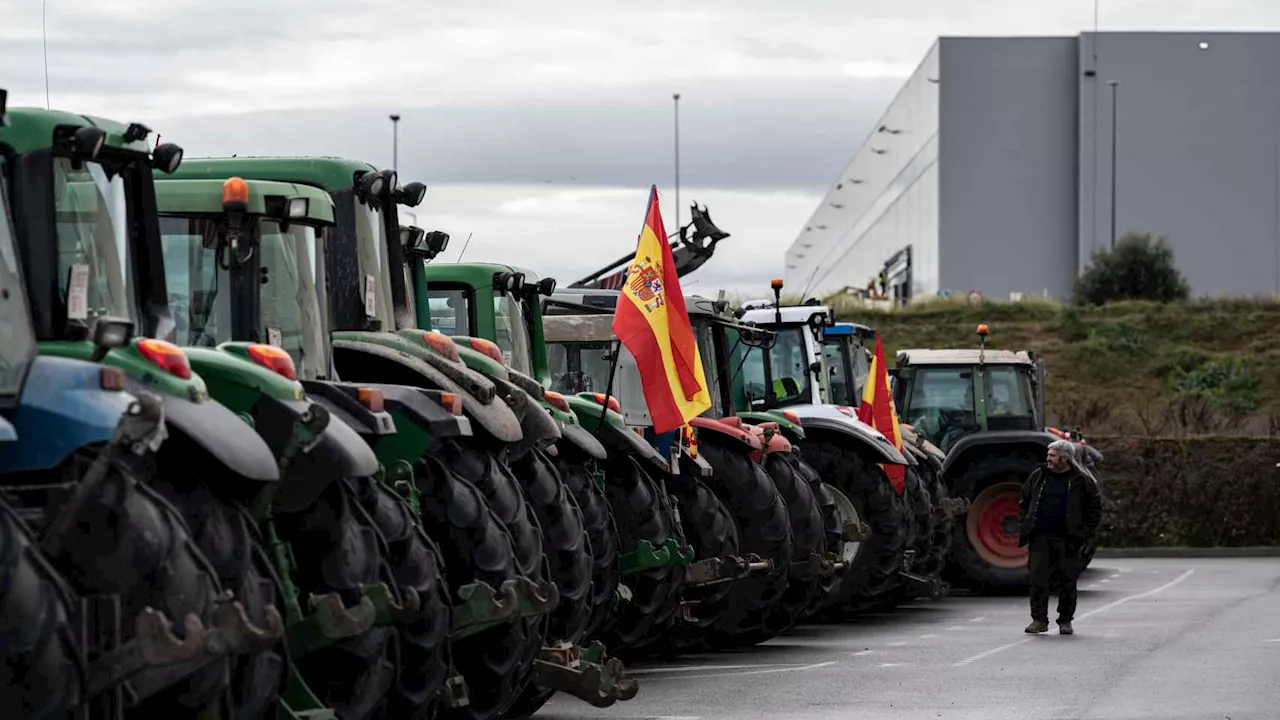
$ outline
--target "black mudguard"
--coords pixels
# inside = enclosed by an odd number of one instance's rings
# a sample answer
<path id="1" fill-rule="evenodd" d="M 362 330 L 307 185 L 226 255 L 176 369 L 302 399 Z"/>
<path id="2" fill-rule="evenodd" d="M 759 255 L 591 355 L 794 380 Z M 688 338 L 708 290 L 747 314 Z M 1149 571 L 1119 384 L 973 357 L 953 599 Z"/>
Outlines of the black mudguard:
<path id="1" fill-rule="evenodd" d="M 523 437 L 523 444 L 528 447 L 553 443 L 562 437 L 560 425 L 540 403 L 542 396 L 542 386 L 536 386 L 539 394 L 535 396 L 516 384 L 495 378 L 491 378 L 497 388 L 500 397 L 511 398 L 508 402 L 519 418 Z"/>
<path id="2" fill-rule="evenodd" d="M 579 425 L 564 424 L 561 428 L 561 440 L 574 446 L 581 452 L 589 457 L 598 461 L 606 459 L 607 455 L 604 445 L 586 429 Z"/>
<path id="3" fill-rule="evenodd" d="M 399 365 L 421 377 L 424 386 L 457 394 L 462 397 L 464 414 L 477 426 L 501 442 L 512 443 L 520 441 L 523 436 L 519 420 L 512 409 L 500 400 L 484 403 L 468 392 L 438 369 L 424 361 L 394 349 L 371 343 L 347 340 L 335 340 L 333 344 L 335 351 L 347 351 L 369 355 Z M 493 384 L 477 374 L 478 381 L 484 380 L 491 389 Z"/>
<path id="4" fill-rule="evenodd" d="M 386 407 L 404 415 L 413 422 L 426 430 L 433 438 L 468 437 L 472 435 L 471 421 L 466 417 L 454 415 L 442 405 L 439 398 L 445 391 L 399 385 L 365 384 L 351 387 L 366 387 L 382 389 Z"/>
<path id="5" fill-rule="evenodd" d="M 667 459 L 642 437 L 627 427 L 621 427 L 605 422 L 604 426 L 600 429 L 597 437 L 608 452 L 623 455 L 629 454 L 633 455 L 645 465 L 649 471 L 658 473 L 663 476 L 671 474 L 670 465 Z"/>
<path id="6" fill-rule="evenodd" d="M 1012 430 L 1008 431 L 994 431 L 966 436 L 957 441 L 950 449 L 943 465 L 943 475 L 949 475 L 959 462 L 967 462 L 978 448 L 990 446 L 999 446 L 1002 451 L 1024 449 L 1032 454 L 1042 452 L 1058 437 L 1048 432 L 1029 430 Z M 963 471 L 962 467 L 957 470 Z"/>
<path id="7" fill-rule="evenodd" d="M 242 418 L 220 403 L 208 401 L 198 403 L 173 395 L 164 395 L 165 418 L 169 427 L 180 432 L 208 452 L 230 471 L 247 479 L 262 482 L 275 482 L 281 479 L 276 457 L 264 439 Z M 130 389 L 138 391 L 139 386 Z"/>
<path id="8" fill-rule="evenodd" d="M 910 461 L 882 435 L 869 433 L 854 425 L 840 420 L 821 417 L 802 416 L 802 426 L 809 441 L 817 440 L 808 436 L 814 431 L 835 433 L 847 437 L 854 451 L 865 460 L 873 464 L 885 463 L 889 464 L 908 465 Z"/>

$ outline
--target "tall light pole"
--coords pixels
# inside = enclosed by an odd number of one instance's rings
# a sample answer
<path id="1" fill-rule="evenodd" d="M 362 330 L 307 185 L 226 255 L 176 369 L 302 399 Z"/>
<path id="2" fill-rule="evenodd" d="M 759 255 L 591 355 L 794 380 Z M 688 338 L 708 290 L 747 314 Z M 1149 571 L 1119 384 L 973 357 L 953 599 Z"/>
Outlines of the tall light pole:
<path id="1" fill-rule="evenodd" d="M 1112 80 L 1107 83 L 1111 87 L 1112 93 L 1111 153 L 1110 206 L 1110 238 L 1111 250 L 1115 248 L 1117 240 L 1117 208 L 1116 204 L 1117 190 L 1117 122 L 1118 118 L 1117 107 L 1118 89 L 1119 81 Z"/>
<path id="2" fill-rule="evenodd" d="M 680 168 L 679 161 L 680 157 L 679 150 L 679 101 L 681 96 L 678 92 L 673 94 L 674 112 L 674 159 L 675 177 L 676 229 L 678 233 L 680 226 Z"/>
<path id="3" fill-rule="evenodd" d="M 398 123 L 400 119 L 400 114 L 392 114 L 389 116 L 393 126 L 393 171 L 398 172 Z"/>

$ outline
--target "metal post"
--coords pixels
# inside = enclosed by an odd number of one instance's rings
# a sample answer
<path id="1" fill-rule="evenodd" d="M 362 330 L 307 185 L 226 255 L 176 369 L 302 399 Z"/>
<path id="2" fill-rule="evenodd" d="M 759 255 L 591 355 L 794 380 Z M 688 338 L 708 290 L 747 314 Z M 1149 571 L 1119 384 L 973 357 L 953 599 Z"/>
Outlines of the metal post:
<path id="1" fill-rule="evenodd" d="M 1117 237 L 1117 208 L 1116 204 L 1117 190 L 1117 122 L 1118 118 L 1117 103 L 1119 81 L 1113 80 L 1108 82 L 1112 90 L 1111 154 L 1110 219 L 1110 243 L 1113 251 L 1116 245 Z"/>
<path id="2" fill-rule="evenodd" d="M 393 171 L 398 172 L 398 123 L 400 119 L 400 115 L 391 113 L 390 118 L 393 124 Z"/>
<path id="3" fill-rule="evenodd" d="M 679 161 L 680 157 L 679 150 L 679 105 L 680 93 L 673 94 L 674 110 L 674 151 L 675 173 L 675 195 L 676 229 L 679 230 L 680 226 L 680 170 Z"/>

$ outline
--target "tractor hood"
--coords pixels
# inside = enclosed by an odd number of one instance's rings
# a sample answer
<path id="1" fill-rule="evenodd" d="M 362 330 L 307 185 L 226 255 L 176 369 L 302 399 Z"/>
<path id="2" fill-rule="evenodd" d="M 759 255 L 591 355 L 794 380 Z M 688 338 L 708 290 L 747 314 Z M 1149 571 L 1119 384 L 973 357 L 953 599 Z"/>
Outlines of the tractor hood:
<path id="1" fill-rule="evenodd" d="M 825 405 L 798 405 L 785 408 L 800 417 L 807 436 L 812 430 L 837 432 L 849 436 L 870 452 L 880 462 L 898 465 L 906 465 L 910 464 L 906 457 L 881 433 L 872 427 L 839 411 L 835 406 Z"/>

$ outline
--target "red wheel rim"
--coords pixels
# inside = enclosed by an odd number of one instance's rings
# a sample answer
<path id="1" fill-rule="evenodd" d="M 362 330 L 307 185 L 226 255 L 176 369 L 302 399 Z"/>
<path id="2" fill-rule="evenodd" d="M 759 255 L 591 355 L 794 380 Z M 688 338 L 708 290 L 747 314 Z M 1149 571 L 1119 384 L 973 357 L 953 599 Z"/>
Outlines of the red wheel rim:
<path id="1" fill-rule="evenodd" d="M 1021 486 L 1011 483 L 1001 483 L 984 489 L 974 500 L 966 518 L 966 532 L 971 545 L 980 557 L 989 564 L 1003 568 L 1025 567 L 1029 550 L 1025 547 L 1019 547 L 1020 528 L 1018 520 Z"/>

